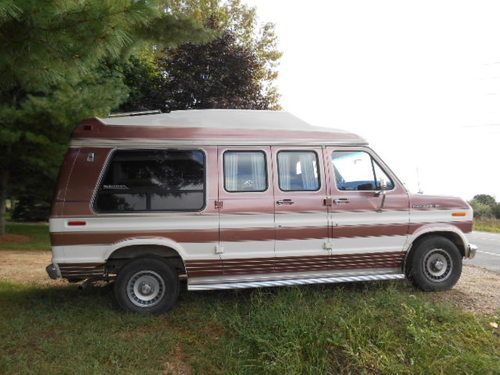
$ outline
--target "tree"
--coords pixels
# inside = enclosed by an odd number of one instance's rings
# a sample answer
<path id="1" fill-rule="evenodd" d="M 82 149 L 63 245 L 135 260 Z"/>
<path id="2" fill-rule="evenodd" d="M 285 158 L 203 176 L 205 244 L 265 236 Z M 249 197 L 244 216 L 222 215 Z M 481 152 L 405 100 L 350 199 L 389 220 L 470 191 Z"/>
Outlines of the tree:
<path id="1" fill-rule="evenodd" d="M 476 218 L 491 219 L 493 216 L 493 211 L 491 207 L 482 203 L 473 200 L 470 203 L 474 211 L 474 217 Z"/>
<path id="2" fill-rule="evenodd" d="M 258 27 L 255 9 L 242 4 L 239 0 L 226 1 L 206 0 L 173 0 L 171 4 L 171 8 L 197 20 L 218 33 L 219 37 L 208 44 L 198 45 L 188 43 L 175 48 L 156 50 L 153 54 L 138 58 L 134 57 L 124 69 L 127 83 L 130 90 L 130 97 L 120 108 L 125 111 L 152 109 L 226 108 L 269 109 L 279 109 L 279 96 L 273 82 L 277 77 L 277 65 L 281 54 L 276 48 L 276 38 L 273 24 L 268 23 Z"/>
<path id="3" fill-rule="evenodd" d="M 126 111 L 141 110 L 154 108 L 163 110 L 180 109 L 221 108 L 250 109 L 268 109 L 274 106 L 273 98 L 262 92 L 262 88 L 257 77 L 259 73 L 260 66 L 255 53 L 247 48 L 238 44 L 235 37 L 231 32 L 227 31 L 215 40 L 205 45 L 187 44 L 170 51 L 169 56 L 156 61 L 158 68 L 165 74 L 158 74 L 146 64 L 136 61 L 125 82 L 132 84 L 130 97 L 121 108 Z"/>
<path id="4" fill-rule="evenodd" d="M 0 5 L 0 127 L 0 235 L 5 233 L 5 201 L 8 196 L 29 190 L 29 194 L 52 190 L 38 187 L 34 180 L 37 176 L 39 181 L 53 181 L 73 126 L 83 118 L 106 113 L 117 106 L 127 96 L 127 88 L 124 84 L 122 74 L 115 69 L 117 62 L 127 57 L 133 50 L 153 41 L 169 48 L 182 42 L 207 40 L 209 35 L 200 24 L 188 17 L 165 9 L 161 2 L 125 0 L 26 0 L 21 2 L 4 0 Z"/>
<path id="5" fill-rule="evenodd" d="M 486 194 L 478 194 L 473 197 L 473 201 L 475 201 L 484 205 L 492 207 L 492 208 L 496 206 L 496 201 L 494 197 L 490 195 Z"/>
<path id="6" fill-rule="evenodd" d="M 474 216 L 480 218 L 484 218 L 489 219 L 495 217 L 500 218 L 500 204 L 498 204 L 493 196 L 485 194 L 479 194 L 474 196 L 470 203 L 474 210 Z"/>
<path id="7" fill-rule="evenodd" d="M 493 209 L 493 215 L 496 217 L 494 218 L 500 219 L 500 203 L 497 203 L 495 207 Z"/>

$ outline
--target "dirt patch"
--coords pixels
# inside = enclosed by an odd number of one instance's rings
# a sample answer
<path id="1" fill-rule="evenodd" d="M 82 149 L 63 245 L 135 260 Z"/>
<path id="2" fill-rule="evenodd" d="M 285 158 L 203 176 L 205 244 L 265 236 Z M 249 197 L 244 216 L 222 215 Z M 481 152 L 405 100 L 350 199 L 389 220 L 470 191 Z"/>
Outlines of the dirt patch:
<path id="1" fill-rule="evenodd" d="M 30 237 L 25 235 L 11 234 L 6 234 L 1 236 L 0 237 L 0 243 L 26 243 L 32 240 Z"/>
<path id="2" fill-rule="evenodd" d="M 54 282 L 48 276 L 44 268 L 51 262 L 51 252 L 47 251 L 18 251 L 2 250 L 0 253 L 0 280 L 5 280 L 22 283 L 34 283 L 32 282 L 47 284 L 45 283 Z"/>
<path id="3" fill-rule="evenodd" d="M 192 375 L 193 371 L 190 365 L 186 363 L 186 356 L 183 351 L 181 347 L 176 347 L 176 348 L 171 356 L 170 360 L 166 363 L 164 369 L 162 373 L 164 375 Z"/>
<path id="4" fill-rule="evenodd" d="M 466 265 L 464 266 L 462 275 L 458 283 L 452 290 L 444 292 L 426 294 L 432 301 L 444 301 L 470 312 L 495 313 L 500 309 L 500 274 L 475 266 Z M 51 261 L 51 252 L 45 251 L 9 251 L 0 251 L 0 280 L 7 280 L 22 283 L 38 283 L 43 284 L 66 283 L 61 280 L 57 281 L 51 280 L 46 273 L 45 268 Z"/>
<path id="5" fill-rule="evenodd" d="M 431 300 L 438 301 L 445 301 L 466 311 L 486 313 L 492 314 L 497 312 L 500 307 L 500 275 L 496 273 L 477 266 L 465 265 L 461 277 L 459 281 L 452 290 L 444 292 L 432 293 L 429 294 Z"/>

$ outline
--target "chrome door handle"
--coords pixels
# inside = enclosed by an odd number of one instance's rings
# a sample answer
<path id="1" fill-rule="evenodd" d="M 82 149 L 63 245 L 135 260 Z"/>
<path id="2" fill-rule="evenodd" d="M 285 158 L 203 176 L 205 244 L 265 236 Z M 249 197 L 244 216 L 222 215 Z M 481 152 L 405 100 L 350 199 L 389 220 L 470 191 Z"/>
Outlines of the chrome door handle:
<path id="1" fill-rule="evenodd" d="M 279 205 L 293 205 L 295 202 L 290 199 L 282 199 L 284 200 L 280 200 L 276 201 L 276 204 Z"/>
<path id="2" fill-rule="evenodd" d="M 338 198 L 334 200 L 334 203 L 337 204 L 343 204 L 350 203 L 350 200 L 347 198 Z"/>

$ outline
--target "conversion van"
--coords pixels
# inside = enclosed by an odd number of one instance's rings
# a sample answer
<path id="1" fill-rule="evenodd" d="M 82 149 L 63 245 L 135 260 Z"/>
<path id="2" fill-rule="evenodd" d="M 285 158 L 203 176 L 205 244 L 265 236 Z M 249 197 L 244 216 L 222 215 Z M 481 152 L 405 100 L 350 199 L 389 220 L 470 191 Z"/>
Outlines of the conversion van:
<path id="1" fill-rule="evenodd" d="M 473 258 L 476 249 L 463 234 L 472 231 L 472 209 L 463 199 L 409 193 L 398 178 L 360 136 L 344 131 L 313 126 L 285 112 L 238 110 L 188 110 L 168 113 L 91 119 L 84 121 L 75 129 L 70 147 L 61 169 L 50 221 L 53 259 L 47 270 L 50 277 L 77 281 L 113 280 L 116 299 L 121 307 L 129 311 L 157 313 L 167 311 L 175 304 L 182 280 L 191 291 L 398 279 L 409 278 L 418 288 L 428 291 L 450 289 L 460 278 L 463 258 Z"/>

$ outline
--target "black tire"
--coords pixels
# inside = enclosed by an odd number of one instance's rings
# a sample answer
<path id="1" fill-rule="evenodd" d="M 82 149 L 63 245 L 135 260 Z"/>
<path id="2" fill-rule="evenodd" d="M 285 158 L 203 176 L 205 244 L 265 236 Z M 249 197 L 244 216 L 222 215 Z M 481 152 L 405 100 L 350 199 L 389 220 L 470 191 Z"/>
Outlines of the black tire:
<path id="1" fill-rule="evenodd" d="M 440 236 L 432 236 L 422 240 L 411 253 L 407 263 L 407 275 L 410 280 L 415 286 L 424 291 L 438 291 L 451 289 L 460 278 L 462 270 L 462 256 L 456 245 L 448 239 Z"/>
<path id="2" fill-rule="evenodd" d="M 124 266 L 119 272 L 114 287 L 114 295 L 120 307 L 126 311 L 138 313 L 155 314 L 165 313 L 171 309 L 175 304 L 177 300 L 179 292 L 179 281 L 176 272 L 165 262 L 159 259 L 149 258 L 144 258 L 132 261 Z"/>

